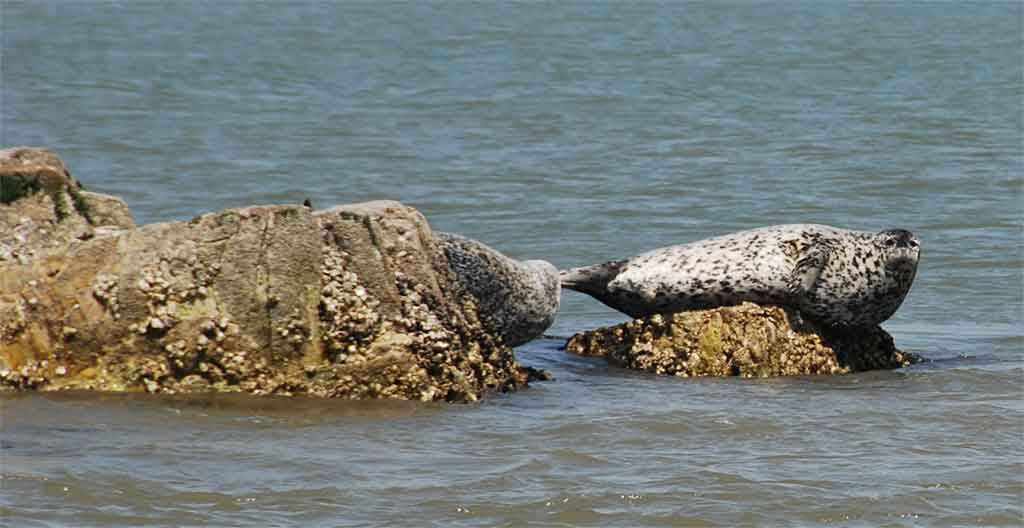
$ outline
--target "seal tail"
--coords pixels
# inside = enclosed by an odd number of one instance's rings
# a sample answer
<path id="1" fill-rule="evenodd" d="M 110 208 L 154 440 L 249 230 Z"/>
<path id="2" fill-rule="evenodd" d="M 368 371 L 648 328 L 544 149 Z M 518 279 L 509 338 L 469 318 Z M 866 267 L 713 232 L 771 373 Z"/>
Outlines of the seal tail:
<path id="1" fill-rule="evenodd" d="M 575 268 L 559 271 L 560 287 L 585 293 L 600 299 L 604 298 L 607 293 L 607 286 L 620 272 L 626 263 L 626 260 L 617 260 L 594 265 Z"/>

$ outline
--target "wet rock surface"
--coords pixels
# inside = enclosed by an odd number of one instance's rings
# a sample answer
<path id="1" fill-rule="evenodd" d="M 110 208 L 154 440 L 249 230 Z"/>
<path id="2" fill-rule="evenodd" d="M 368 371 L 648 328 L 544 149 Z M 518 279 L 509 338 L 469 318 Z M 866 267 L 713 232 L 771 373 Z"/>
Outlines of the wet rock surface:
<path id="1" fill-rule="evenodd" d="M 426 400 L 475 401 L 488 390 L 513 390 L 544 374 L 519 366 L 510 347 L 481 324 L 473 297 L 457 282 L 438 239 L 420 213 L 399 203 L 383 201 L 340 206 L 317 212 L 302 206 L 259 206 L 209 213 L 190 220 L 134 227 L 124 203 L 116 198 L 82 191 L 57 157 L 42 149 L 0 150 L 0 174 L 18 176 L 0 209 L 0 385 L 7 388 L 68 389 L 163 392 L 238 391 L 262 394 L 301 394 L 353 398 L 385 397 Z M 88 215 L 74 206 L 62 218 L 56 203 L 78 190 Z"/>
<path id="2" fill-rule="evenodd" d="M 611 362 L 632 369 L 679 377 L 716 376 L 765 377 L 771 376 L 839 374 L 876 369 L 894 369 L 922 361 L 921 356 L 897 350 L 891 336 L 879 326 L 847 334 L 828 330 L 788 308 L 744 303 L 736 306 L 652 316 L 617 325 L 576 334 L 567 341 L 566 350 L 575 354 L 604 357 Z"/>

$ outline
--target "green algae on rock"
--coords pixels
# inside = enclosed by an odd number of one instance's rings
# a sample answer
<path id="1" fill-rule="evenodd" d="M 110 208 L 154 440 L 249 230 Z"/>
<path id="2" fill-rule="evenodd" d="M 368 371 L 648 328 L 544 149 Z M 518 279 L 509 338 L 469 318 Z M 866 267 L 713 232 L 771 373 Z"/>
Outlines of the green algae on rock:
<path id="1" fill-rule="evenodd" d="M 893 369 L 920 362 L 920 356 L 897 350 L 891 336 L 878 326 L 852 334 L 837 333 L 816 324 L 789 308 L 744 303 L 736 306 L 652 316 L 617 325 L 576 334 L 567 341 L 566 350 L 575 354 L 604 357 L 611 362 L 628 368 L 679 377 L 714 376 L 762 377 L 792 375 L 840 374 L 875 369 Z"/>
<path id="2" fill-rule="evenodd" d="M 58 222 L 65 220 L 71 214 L 67 204 L 70 201 L 74 211 L 93 224 L 89 203 L 82 194 L 81 184 L 74 179 L 65 165 L 53 152 L 43 148 L 21 147 L 16 148 L 0 150 L 0 203 L 7 204 L 44 192 L 52 203 L 54 214 Z"/>
<path id="3" fill-rule="evenodd" d="M 123 229 L 133 229 L 135 225 L 124 201 L 112 196 L 84 191 L 63 162 L 49 149 L 34 147 L 18 147 L 0 150 L 0 265 L 11 262 L 24 264 L 53 255 L 65 254 L 72 246 L 100 234 Z"/>

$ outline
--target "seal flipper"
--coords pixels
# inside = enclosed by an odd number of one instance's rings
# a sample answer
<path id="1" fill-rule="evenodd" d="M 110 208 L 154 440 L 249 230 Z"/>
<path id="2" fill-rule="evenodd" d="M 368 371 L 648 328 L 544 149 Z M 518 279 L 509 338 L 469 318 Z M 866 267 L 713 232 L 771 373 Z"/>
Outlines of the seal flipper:
<path id="1" fill-rule="evenodd" d="M 807 247 L 802 253 L 796 263 L 794 270 L 788 279 L 787 286 L 791 294 L 796 299 L 800 299 L 807 293 L 813 290 L 828 260 L 829 250 L 821 245 Z"/>
<path id="2" fill-rule="evenodd" d="M 605 263 L 559 271 L 559 277 L 562 288 L 578 291 L 592 296 L 603 302 L 609 294 L 607 286 L 614 278 L 618 276 L 627 261 L 621 260 L 605 262 Z"/>

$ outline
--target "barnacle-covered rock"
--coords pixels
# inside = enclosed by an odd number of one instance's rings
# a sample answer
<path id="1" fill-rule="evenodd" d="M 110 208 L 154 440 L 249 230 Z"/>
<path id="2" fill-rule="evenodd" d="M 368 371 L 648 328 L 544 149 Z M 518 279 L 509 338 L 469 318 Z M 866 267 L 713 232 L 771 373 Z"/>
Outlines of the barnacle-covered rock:
<path id="1" fill-rule="evenodd" d="M 426 400 L 475 401 L 488 390 L 511 390 L 526 385 L 532 371 L 519 366 L 506 342 L 480 322 L 474 298 L 457 280 L 439 241 L 419 211 L 396 202 L 374 202 L 340 206 L 316 212 L 299 205 L 257 206 L 209 213 L 190 220 L 134 227 L 126 213 L 120 217 L 104 204 L 123 203 L 112 197 L 93 198 L 82 191 L 89 216 L 72 207 L 63 218 L 53 196 L 70 196 L 79 185 L 49 150 L 0 151 L 0 174 L 18 174 L 17 185 L 5 180 L 5 200 L 0 206 L 0 254 L 0 388 L 77 389 L 160 392 L 239 391 L 260 394 L 303 394 L 351 398 L 384 397 Z M 101 230 L 98 221 L 115 222 Z M 45 228 L 45 236 L 30 230 Z"/>
<path id="2" fill-rule="evenodd" d="M 879 326 L 844 334 L 821 326 L 788 308 L 744 303 L 739 305 L 705 310 L 694 310 L 665 315 L 658 314 L 617 325 L 576 334 L 567 341 L 566 350 L 575 354 L 604 357 L 616 364 L 638 370 L 682 377 L 705 376 L 727 376 L 760 377 L 792 375 L 839 374 L 866 370 L 898 368 L 922 361 L 921 356 L 897 350 L 891 336 Z"/>

